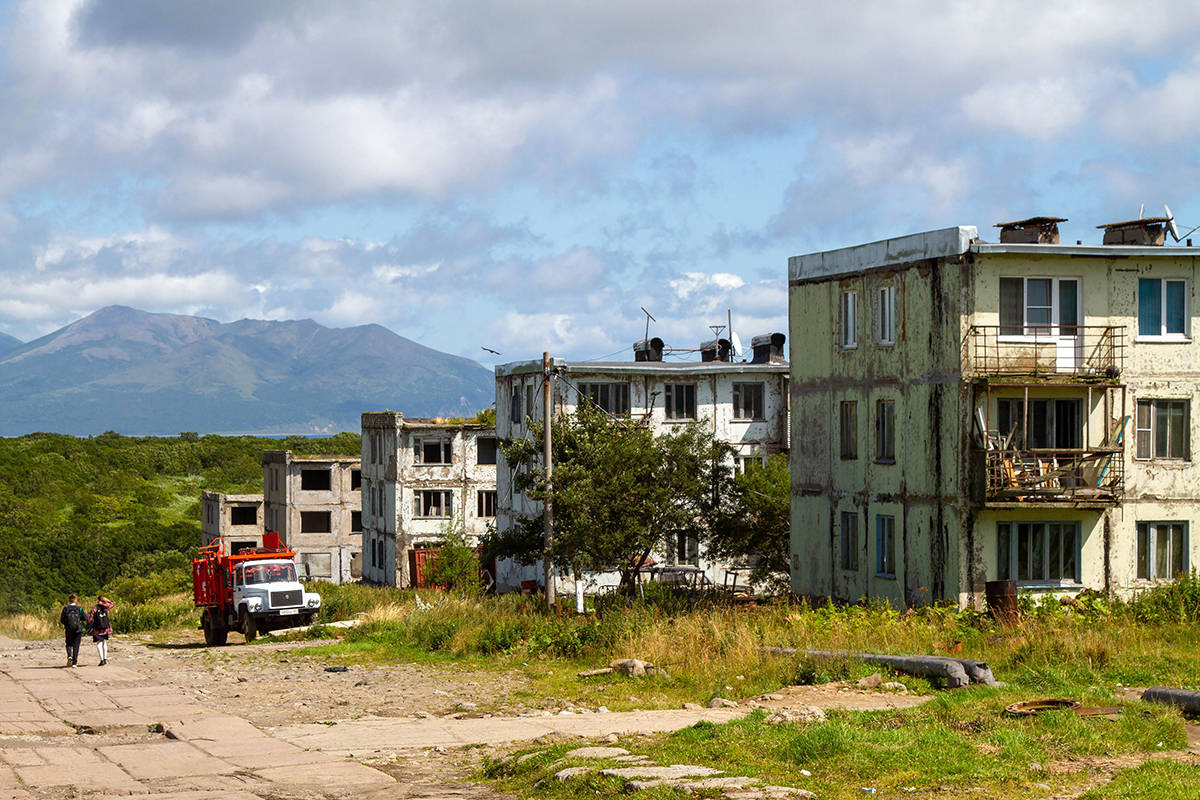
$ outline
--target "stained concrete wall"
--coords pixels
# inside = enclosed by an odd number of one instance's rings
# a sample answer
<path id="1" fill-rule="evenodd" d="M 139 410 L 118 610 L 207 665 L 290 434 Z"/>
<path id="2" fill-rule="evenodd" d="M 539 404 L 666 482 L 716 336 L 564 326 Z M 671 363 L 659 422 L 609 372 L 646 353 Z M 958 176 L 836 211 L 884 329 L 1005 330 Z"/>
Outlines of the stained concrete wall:
<path id="1" fill-rule="evenodd" d="M 219 539 L 226 554 L 230 553 L 233 543 L 246 542 L 255 547 L 261 547 L 264 528 L 264 496 L 260 494 L 229 494 L 204 490 L 201 497 L 201 546 L 207 545 L 215 539 Z M 236 508 L 241 509 L 252 509 L 254 513 L 254 522 L 249 524 L 234 524 L 232 511 Z"/>

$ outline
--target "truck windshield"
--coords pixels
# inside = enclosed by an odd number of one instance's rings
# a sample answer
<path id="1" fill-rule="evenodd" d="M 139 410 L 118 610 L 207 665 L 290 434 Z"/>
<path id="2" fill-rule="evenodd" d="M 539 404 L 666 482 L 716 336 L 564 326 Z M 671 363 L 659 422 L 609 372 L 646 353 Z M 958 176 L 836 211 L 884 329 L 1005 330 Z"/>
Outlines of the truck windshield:
<path id="1" fill-rule="evenodd" d="M 296 582 L 296 576 L 295 569 L 293 564 L 266 564 L 262 565 L 248 565 L 243 568 L 245 584 L 259 584 L 281 582 Z"/>

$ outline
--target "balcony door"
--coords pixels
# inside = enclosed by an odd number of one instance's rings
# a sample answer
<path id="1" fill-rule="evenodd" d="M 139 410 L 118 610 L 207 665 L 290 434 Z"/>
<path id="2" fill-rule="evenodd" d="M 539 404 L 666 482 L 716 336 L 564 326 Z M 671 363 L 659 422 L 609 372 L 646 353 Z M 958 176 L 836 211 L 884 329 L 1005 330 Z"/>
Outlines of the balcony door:
<path id="1" fill-rule="evenodd" d="M 1083 345 L 1080 327 L 1080 281 L 1075 278 L 1022 277 L 1001 277 L 1000 282 L 1000 336 L 1031 338 L 1037 344 L 1053 345 L 1055 353 L 1055 370 L 1059 372 L 1073 372 L 1078 369 L 1082 357 Z"/>
<path id="2" fill-rule="evenodd" d="M 1039 449 L 1073 450 L 1082 448 L 1083 420 L 1082 400 L 1076 399 L 1030 399 L 1027 420 L 1023 400 L 1019 398 L 1002 398 L 997 401 L 998 407 L 998 430 L 1002 438 L 1014 431 L 1011 449 Z"/>

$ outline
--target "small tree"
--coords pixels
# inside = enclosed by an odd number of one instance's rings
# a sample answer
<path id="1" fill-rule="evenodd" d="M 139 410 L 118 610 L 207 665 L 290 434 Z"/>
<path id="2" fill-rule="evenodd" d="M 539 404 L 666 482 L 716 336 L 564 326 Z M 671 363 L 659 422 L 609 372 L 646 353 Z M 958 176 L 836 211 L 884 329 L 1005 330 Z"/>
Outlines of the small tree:
<path id="1" fill-rule="evenodd" d="M 428 562 L 423 576 L 430 584 L 466 594 L 479 592 L 482 588 L 479 558 L 474 547 L 469 542 L 462 519 L 456 516 L 442 525 L 440 546 L 436 548 L 434 557 Z"/>
<path id="2" fill-rule="evenodd" d="M 786 454 L 776 454 L 769 457 L 764 466 L 750 465 L 744 472 L 733 479 L 728 501 L 716 516 L 708 549 L 711 555 L 732 560 L 746 560 L 753 564 L 750 580 L 782 591 L 787 585 L 790 538 L 790 481 Z"/>

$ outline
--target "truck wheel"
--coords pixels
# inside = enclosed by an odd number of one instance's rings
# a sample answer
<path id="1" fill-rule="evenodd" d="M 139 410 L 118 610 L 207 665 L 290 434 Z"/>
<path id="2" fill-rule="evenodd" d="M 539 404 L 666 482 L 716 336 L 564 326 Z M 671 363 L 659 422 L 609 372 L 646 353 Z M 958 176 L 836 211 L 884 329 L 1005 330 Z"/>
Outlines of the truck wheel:
<path id="1" fill-rule="evenodd" d="M 258 632 L 258 624 L 254 617 L 243 608 L 241 612 L 242 616 L 241 623 L 241 628 L 247 643 L 253 642 L 257 638 Z"/>
<path id="2" fill-rule="evenodd" d="M 211 646 L 224 646 L 227 642 L 227 629 L 222 618 L 207 608 L 202 613 L 201 624 L 204 632 L 205 644 Z"/>

